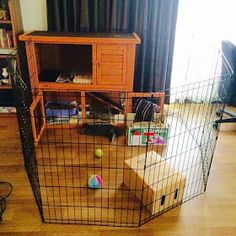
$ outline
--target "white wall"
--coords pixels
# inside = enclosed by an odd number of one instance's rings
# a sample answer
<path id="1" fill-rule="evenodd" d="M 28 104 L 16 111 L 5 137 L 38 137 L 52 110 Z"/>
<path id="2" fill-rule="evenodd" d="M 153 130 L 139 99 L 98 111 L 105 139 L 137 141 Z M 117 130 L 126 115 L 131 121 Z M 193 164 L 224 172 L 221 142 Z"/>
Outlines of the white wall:
<path id="1" fill-rule="evenodd" d="M 46 4 L 46 0 L 20 0 L 22 17 L 24 30 L 26 32 L 36 30 L 47 30 L 47 17 Z"/>

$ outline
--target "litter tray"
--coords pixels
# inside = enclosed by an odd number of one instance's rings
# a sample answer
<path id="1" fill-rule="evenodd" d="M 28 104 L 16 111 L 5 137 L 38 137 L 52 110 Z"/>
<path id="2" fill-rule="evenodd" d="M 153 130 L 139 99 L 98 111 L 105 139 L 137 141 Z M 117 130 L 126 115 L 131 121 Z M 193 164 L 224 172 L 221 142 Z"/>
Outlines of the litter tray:
<path id="1" fill-rule="evenodd" d="M 71 108 L 68 107 L 71 105 L 66 102 L 62 102 L 58 103 L 59 102 L 53 102 L 51 101 L 46 103 L 45 108 L 46 116 L 49 117 L 68 117 L 76 115 L 77 111 L 77 107 Z M 66 106 L 68 106 L 67 110 L 66 107 Z"/>

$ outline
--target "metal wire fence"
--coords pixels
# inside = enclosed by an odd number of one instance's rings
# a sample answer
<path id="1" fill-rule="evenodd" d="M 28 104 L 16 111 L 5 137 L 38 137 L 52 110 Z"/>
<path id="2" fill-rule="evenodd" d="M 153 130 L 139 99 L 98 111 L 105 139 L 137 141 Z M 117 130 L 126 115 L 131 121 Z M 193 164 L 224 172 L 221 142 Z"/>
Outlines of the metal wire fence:
<path id="1" fill-rule="evenodd" d="M 139 226 L 159 215 L 203 193 L 206 189 L 209 174 L 220 126 L 215 122 L 221 118 L 227 96 L 227 87 L 233 74 L 227 63 L 223 60 L 218 66 L 226 68 L 225 73 L 206 80 L 176 88 L 154 93 L 113 92 L 107 91 L 80 91 L 67 89 L 55 90 L 49 88 L 45 90 L 34 89 L 34 96 L 31 102 L 26 102 L 26 95 L 27 87 L 17 74 L 14 75 L 14 83 L 20 129 L 26 168 L 37 202 L 43 222 L 56 223 L 74 223 L 119 226 Z"/>

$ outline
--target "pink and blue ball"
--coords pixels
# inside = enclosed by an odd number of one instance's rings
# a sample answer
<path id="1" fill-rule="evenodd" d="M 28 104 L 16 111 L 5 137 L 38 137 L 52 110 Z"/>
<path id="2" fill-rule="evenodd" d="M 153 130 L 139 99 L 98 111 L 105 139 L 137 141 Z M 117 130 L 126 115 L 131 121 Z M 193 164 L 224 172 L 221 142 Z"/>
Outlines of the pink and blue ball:
<path id="1" fill-rule="evenodd" d="M 102 178 L 98 175 L 97 174 L 90 176 L 90 177 L 88 181 L 88 187 L 94 189 L 98 189 L 102 187 Z"/>

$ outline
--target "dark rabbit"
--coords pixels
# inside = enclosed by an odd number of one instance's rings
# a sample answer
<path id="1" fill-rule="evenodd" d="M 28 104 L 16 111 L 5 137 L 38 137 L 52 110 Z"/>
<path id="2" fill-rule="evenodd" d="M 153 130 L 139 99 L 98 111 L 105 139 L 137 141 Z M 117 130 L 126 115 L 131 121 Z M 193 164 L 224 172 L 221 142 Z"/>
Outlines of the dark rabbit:
<path id="1" fill-rule="evenodd" d="M 120 130 L 116 127 L 112 125 L 108 124 L 86 124 L 88 123 L 84 124 L 81 130 L 81 134 L 93 135 L 94 136 L 103 136 L 108 137 L 108 138 L 110 142 L 113 142 L 116 137 L 120 135 Z"/>

